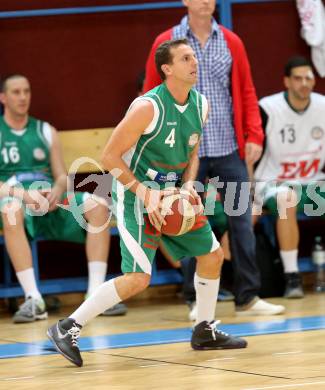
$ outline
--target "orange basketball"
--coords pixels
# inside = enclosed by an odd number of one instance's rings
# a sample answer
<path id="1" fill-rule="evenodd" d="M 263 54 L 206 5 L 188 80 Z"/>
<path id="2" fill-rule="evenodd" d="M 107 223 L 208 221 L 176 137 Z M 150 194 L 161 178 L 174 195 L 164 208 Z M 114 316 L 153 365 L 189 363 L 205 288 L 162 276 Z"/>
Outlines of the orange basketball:
<path id="1" fill-rule="evenodd" d="M 191 230 L 195 223 L 196 219 L 196 211 L 197 202 L 195 198 L 187 191 L 181 190 L 177 190 L 176 192 L 169 194 L 165 195 L 162 200 L 162 214 L 166 222 L 166 225 L 162 225 L 161 229 L 161 233 L 172 236 L 176 236 L 184 234 Z M 173 214 L 168 214 L 168 210 L 172 210 Z"/>

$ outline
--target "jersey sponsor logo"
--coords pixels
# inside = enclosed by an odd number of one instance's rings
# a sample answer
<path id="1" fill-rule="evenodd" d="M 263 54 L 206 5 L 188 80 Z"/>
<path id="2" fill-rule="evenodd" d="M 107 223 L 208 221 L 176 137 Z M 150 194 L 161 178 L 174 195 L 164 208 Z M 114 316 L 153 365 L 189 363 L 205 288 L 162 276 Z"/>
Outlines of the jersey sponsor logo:
<path id="1" fill-rule="evenodd" d="M 197 133 L 193 133 L 189 138 L 188 145 L 191 147 L 195 146 L 198 142 L 199 138 L 199 134 Z"/>
<path id="2" fill-rule="evenodd" d="M 167 181 L 176 181 L 180 179 L 180 175 L 177 175 L 176 172 L 168 172 L 166 176 Z"/>
<path id="3" fill-rule="evenodd" d="M 282 169 L 282 173 L 277 178 L 283 180 L 299 178 L 310 177 L 314 176 L 319 171 L 320 159 L 314 159 L 313 161 L 303 160 L 296 162 L 284 162 L 280 163 Z"/>
<path id="4" fill-rule="evenodd" d="M 167 126 L 176 126 L 177 124 L 177 122 L 167 122 Z"/>
<path id="5" fill-rule="evenodd" d="M 317 126 L 316 126 L 311 129 L 311 137 L 316 140 L 318 140 L 324 137 L 324 131 L 321 127 Z"/>
<path id="6" fill-rule="evenodd" d="M 149 168 L 146 173 L 146 174 L 150 179 L 155 181 L 159 183 L 174 182 L 181 180 L 181 175 L 176 173 L 177 172 L 172 172 L 164 173 L 156 171 L 150 168 Z"/>
<path id="7" fill-rule="evenodd" d="M 43 149 L 39 148 L 35 148 L 33 151 L 33 155 L 35 159 L 40 161 L 45 159 L 46 157 L 46 155 Z"/>

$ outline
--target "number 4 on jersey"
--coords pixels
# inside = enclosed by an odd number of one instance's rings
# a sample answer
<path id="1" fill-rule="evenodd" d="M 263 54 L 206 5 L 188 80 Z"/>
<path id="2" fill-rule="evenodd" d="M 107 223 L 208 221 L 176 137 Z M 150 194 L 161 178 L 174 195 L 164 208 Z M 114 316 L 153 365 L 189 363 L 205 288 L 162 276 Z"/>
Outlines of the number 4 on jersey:
<path id="1" fill-rule="evenodd" d="M 170 133 L 165 140 L 165 144 L 167 144 L 172 148 L 174 146 L 175 142 L 175 128 L 173 128 Z"/>

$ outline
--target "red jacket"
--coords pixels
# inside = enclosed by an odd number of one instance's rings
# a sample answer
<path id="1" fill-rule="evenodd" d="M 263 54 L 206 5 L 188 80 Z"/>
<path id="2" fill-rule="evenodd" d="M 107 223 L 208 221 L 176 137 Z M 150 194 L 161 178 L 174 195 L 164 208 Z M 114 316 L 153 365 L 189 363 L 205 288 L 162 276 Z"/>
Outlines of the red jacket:
<path id="1" fill-rule="evenodd" d="M 235 34 L 229 30 L 219 25 L 223 33 L 233 60 L 231 79 L 234 117 L 234 123 L 237 141 L 241 158 L 245 157 L 245 143 L 250 142 L 263 145 L 264 133 L 261 126 L 261 122 L 256 94 L 251 75 L 250 66 L 245 48 L 240 38 Z M 172 29 L 169 29 L 158 36 L 154 42 L 148 57 L 146 65 L 146 75 L 144 83 L 143 92 L 146 92 L 161 83 L 161 79 L 157 71 L 154 58 L 157 47 L 166 40 L 172 39 Z"/>

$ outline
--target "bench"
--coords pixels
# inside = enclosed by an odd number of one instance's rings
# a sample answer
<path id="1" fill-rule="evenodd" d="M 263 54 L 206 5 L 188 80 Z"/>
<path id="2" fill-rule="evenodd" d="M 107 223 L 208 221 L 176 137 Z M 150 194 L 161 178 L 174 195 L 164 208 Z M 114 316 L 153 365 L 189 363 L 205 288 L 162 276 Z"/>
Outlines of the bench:
<path id="1" fill-rule="evenodd" d="M 271 215 L 265 214 L 261 216 L 258 222 L 263 226 L 263 229 L 266 235 L 269 237 L 270 241 L 275 248 L 276 244 L 275 223 L 275 219 Z M 316 267 L 312 261 L 311 256 L 299 256 L 298 261 L 299 272 L 316 272 Z M 297 217 L 298 222 L 309 221 L 316 217 L 309 217 L 303 214 L 298 214 Z M 301 236 L 302 238 L 302 233 Z"/>
<path id="2" fill-rule="evenodd" d="M 98 129 L 72 130 L 59 131 L 59 135 L 63 151 L 64 160 L 68 171 L 74 161 L 78 158 L 83 157 L 87 157 L 95 161 L 100 165 L 100 156 L 107 141 L 113 132 L 114 128 L 100 128 Z M 88 281 L 87 277 L 81 277 L 58 279 L 40 280 L 39 274 L 38 255 L 37 243 L 43 240 L 39 238 L 32 241 L 31 242 L 34 269 L 37 282 L 42 294 L 55 294 L 73 292 L 81 292 L 86 291 Z M 4 240 L 2 235 L 0 235 L 0 244 L 3 244 L 4 250 L 3 275 L 3 281 L 0 285 L 0 298 L 6 298 L 22 296 L 23 292 L 21 288 L 17 283 L 13 281 L 13 272 L 9 257 L 5 249 Z M 180 274 L 174 269 L 158 270 L 154 263 L 152 271 L 151 285 L 173 284 L 183 282 Z M 95 163 L 87 162 L 79 167 L 76 173 L 80 174 L 95 173 L 101 172 Z M 116 221 L 111 221 L 111 234 L 118 237 L 118 231 L 116 227 Z M 118 275 L 108 274 L 107 280 Z"/>

